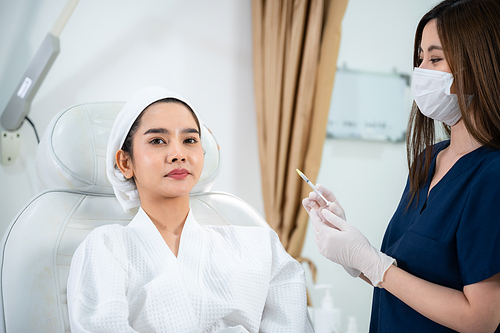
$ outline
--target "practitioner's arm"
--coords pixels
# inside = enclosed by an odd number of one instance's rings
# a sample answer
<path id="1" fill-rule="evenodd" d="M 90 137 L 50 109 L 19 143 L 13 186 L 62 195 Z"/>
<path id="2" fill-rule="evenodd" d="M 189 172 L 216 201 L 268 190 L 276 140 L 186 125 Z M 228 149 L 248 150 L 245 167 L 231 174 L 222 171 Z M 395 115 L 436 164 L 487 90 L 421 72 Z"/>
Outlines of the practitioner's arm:
<path id="1" fill-rule="evenodd" d="M 383 281 L 379 285 L 421 314 L 430 319 L 444 326 L 460 332 L 494 332 L 500 322 L 500 273 L 493 276 L 483 281 L 465 286 L 463 292 L 458 290 L 437 285 L 414 276 L 397 267 L 393 266 L 387 270 Z"/>

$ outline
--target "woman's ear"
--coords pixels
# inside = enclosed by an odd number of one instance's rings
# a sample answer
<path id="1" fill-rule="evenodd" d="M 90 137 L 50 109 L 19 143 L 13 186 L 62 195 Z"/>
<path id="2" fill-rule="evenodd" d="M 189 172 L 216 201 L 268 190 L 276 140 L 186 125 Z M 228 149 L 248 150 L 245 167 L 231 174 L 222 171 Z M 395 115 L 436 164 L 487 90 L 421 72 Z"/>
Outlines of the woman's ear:
<path id="1" fill-rule="evenodd" d="M 134 175 L 133 169 L 132 166 L 132 162 L 129 154 L 124 151 L 120 149 L 121 150 L 118 150 L 115 156 L 116 164 L 119 169 L 125 177 L 125 178 L 129 179 L 133 177 Z"/>

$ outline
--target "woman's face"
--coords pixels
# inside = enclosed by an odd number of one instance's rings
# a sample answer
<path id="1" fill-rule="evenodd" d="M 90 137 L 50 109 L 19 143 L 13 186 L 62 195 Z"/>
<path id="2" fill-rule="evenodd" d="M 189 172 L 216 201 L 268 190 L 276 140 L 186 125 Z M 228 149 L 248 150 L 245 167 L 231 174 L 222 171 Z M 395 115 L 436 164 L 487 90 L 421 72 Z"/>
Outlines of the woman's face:
<path id="1" fill-rule="evenodd" d="M 181 104 L 177 103 L 157 103 L 148 107 L 143 114 L 140 125 L 133 138 L 133 160 L 127 159 L 126 166 L 122 171 L 127 178 L 134 176 L 139 195 L 142 201 L 148 197 L 152 199 L 161 198 L 170 198 L 188 195 L 199 179 L 203 168 L 204 156 L 197 124 L 191 111 Z"/>
<path id="2" fill-rule="evenodd" d="M 451 73 L 449 66 L 445 58 L 444 54 L 438 34 L 436 23 L 436 18 L 427 23 L 423 30 L 420 48 L 420 55 L 421 63 L 419 68 L 441 71 Z"/>

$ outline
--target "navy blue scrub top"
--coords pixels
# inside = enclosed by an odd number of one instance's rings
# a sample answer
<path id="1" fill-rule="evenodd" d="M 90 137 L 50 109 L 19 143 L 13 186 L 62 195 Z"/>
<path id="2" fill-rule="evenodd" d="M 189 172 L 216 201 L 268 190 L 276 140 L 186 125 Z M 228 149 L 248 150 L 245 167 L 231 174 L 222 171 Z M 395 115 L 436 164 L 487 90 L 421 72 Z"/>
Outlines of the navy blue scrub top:
<path id="1" fill-rule="evenodd" d="M 418 193 L 418 203 L 413 202 L 407 210 L 409 198 L 409 182 L 407 184 L 398 207 L 386 230 L 381 249 L 384 253 L 395 258 L 400 268 L 414 275 L 430 282 L 462 291 L 464 286 L 485 280 L 500 272 L 500 151 L 481 147 L 461 157 L 442 179 L 434 186 L 427 197 L 430 182 L 434 173 L 436 157 L 439 152 L 450 144 L 448 140 L 434 145 L 433 160 L 426 184 Z M 426 318 L 383 289 L 375 288 L 373 297 L 370 333 L 381 332 L 455 332 Z M 495 332 L 500 332 L 500 325 Z"/>

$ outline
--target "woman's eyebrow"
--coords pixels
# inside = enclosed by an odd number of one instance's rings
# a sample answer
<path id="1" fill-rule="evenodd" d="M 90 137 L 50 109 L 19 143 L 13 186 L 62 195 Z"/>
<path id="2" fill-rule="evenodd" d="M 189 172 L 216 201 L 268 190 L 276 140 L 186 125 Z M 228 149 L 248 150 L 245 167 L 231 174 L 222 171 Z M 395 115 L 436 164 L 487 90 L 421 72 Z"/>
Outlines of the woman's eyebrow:
<path id="1" fill-rule="evenodd" d="M 159 134 L 169 134 L 169 130 L 168 130 L 164 128 L 150 128 L 152 129 L 148 129 L 144 134 L 144 135 L 152 133 Z"/>
<path id="2" fill-rule="evenodd" d="M 181 133 L 185 134 L 189 134 L 194 133 L 199 134 L 199 131 L 197 129 L 193 128 L 185 128 L 181 130 Z"/>
<path id="3" fill-rule="evenodd" d="M 163 128 L 150 128 L 152 129 L 148 129 L 144 134 L 144 135 L 153 133 L 156 134 L 168 134 L 171 132 L 167 129 Z M 184 134 L 189 134 L 194 133 L 199 134 L 199 132 L 197 129 L 193 128 L 182 128 L 180 132 Z"/>

